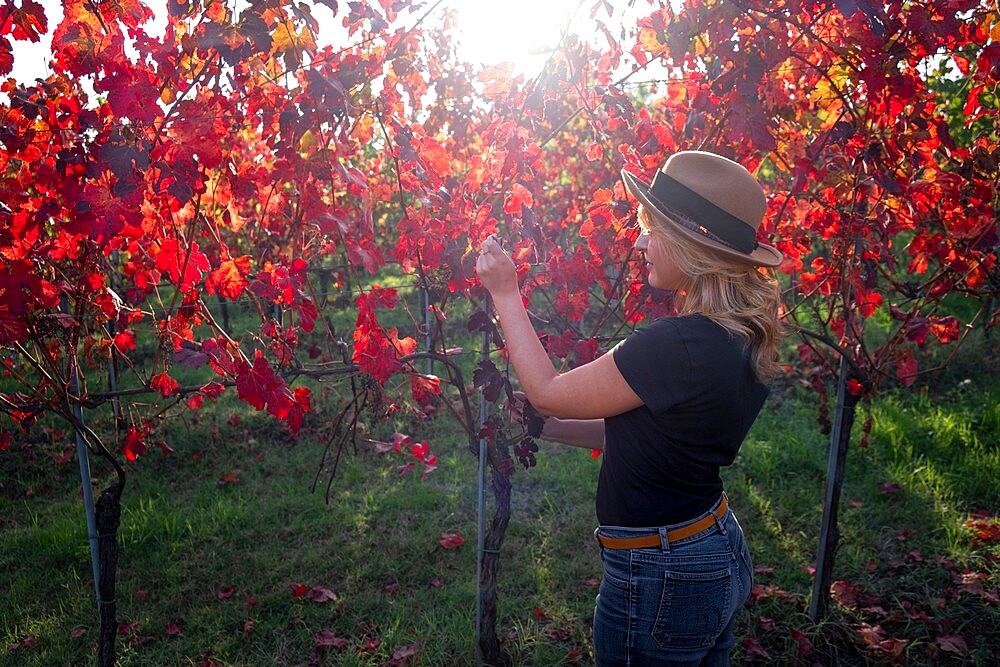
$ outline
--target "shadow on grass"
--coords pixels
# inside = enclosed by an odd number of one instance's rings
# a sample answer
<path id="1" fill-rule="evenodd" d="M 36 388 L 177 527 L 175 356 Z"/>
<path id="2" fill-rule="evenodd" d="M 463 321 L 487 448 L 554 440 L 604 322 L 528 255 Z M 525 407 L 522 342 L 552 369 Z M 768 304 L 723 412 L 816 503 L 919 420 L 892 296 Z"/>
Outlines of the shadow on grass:
<path id="1" fill-rule="evenodd" d="M 923 389 L 915 393 L 882 395 L 870 405 L 871 429 L 867 448 L 858 447 L 867 413 L 859 412 L 849 453 L 838 522 L 840 531 L 830 614 L 817 623 L 806 615 L 822 515 L 829 441 L 820 432 L 807 396 L 784 402 L 760 417 L 726 483 L 748 534 L 758 570 L 755 593 L 742 620 L 740 661 L 836 664 L 987 664 L 1000 650 L 997 588 L 1000 578 L 997 541 L 979 539 L 967 524 L 972 517 L 994 514 L 1000 497 L 999 386 L 972 387 L 965 381 L 946 392 Z"/>

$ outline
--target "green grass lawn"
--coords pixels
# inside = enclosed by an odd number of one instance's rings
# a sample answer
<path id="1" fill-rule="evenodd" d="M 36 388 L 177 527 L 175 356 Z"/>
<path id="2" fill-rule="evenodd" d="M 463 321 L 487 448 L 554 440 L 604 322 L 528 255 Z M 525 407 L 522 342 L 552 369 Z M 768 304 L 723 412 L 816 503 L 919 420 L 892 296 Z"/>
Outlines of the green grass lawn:
<path id="1" fill-rule="evenodd" d="M 440 460 L 437 469 L 423 480 L 400 453 L 378 453 L 363 439 L 347 447 L 331 480 L 332 455 L 321 460 L 336 431 L 322 391 L 299 437 L 291 438 L 282 425 L 232 399 L 208 404 L 192 416 L 174 418 L 164 435 L 175 452 L 166 457 L 155 447 L 128 467 L 121 528 L 117 596 L 119 665 L 395 665 L 476 665 L 476 459 L 446 414 L 434 421 L 368 425 L 373 438 L 386 438 L 397 428 L 427 441 Z M 834 597 L 828 617 L 815 624 L 806 616 L 823 505 L 829 439 L 819 432 L 813 395 L 789 389 L 775 393 L 725 479 L 732 503 L 748 535 L 757 569 L 755 593 L 740 618 L 735 661 L 765 664 L 989 664 L 1000 652 L 1000 544 L 992 533 L 1000 494 L 1000 383 L 988 372 L 965 382 L 961 366 L 913 393 L 883 393 L 872 404 L 870 446 L 851 448 L 840 512 L 841 543 L 834 572 Z M 98 623 L 76 458 L 55 462 L 72 444 L 68 434 L 49 431 L 0 454 L 0 592 L 0 666 L 94 665 Z M 599 463 L 585 451 L 543 443 L 536 467 L 513 475 L 513 515 L 500 558 L 498 634 L 514 665 L 592 665 L 589 627 L 600 570 L 592 507 Z M 102 462 L 92 459 L 99 490 L 112 480 Z M 465 543 L 445 549 L 444 534 L 460 534 Z M 861 408 L 852 445 L 857 445 L 867 408 Z M 977 518 L 983 538 L 966 523 Z"/>

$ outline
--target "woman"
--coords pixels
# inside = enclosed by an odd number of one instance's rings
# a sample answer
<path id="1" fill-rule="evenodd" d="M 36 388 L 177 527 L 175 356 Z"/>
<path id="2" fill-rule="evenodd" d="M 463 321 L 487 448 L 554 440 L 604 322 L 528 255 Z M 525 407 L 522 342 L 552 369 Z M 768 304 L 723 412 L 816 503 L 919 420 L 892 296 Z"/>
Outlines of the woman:
<path id="1" fill-rule="evenodd" d="M 520 298 L 514 265 L 493 237 L 485 241 L 476 265 L 479 277 L 491 295 L 515 373 L 531 406 L 546 416 L 540 437 L 568 444 L 604 450 L 596 501 L 604 573 L 597 600 L 593 632 L 597 665 L 726 665 L 734 642 L 733 619 L 751 591 L 752 566 L 744 535 L 725 497 L 718 468 L 731 464 L 768 393 L 765 383 L 778 372 L 780 290 L 770 270 L 782 261 L 780 252 L 755 240 L 766 208 L 765 195 L 756 180 L 739 164 L 710 152 L 686 151 L 671 155 L 649 185 L 623 170 L 624 183 L 639 202 L 638 218 L 642 229 L 634 246 L 645 258 L 650 286 L 677 291 L 681 304 L 679 316 L 660 318 L 629 335 L 608 354 L 562 374 L 555 370 L 531 325 Z"/>

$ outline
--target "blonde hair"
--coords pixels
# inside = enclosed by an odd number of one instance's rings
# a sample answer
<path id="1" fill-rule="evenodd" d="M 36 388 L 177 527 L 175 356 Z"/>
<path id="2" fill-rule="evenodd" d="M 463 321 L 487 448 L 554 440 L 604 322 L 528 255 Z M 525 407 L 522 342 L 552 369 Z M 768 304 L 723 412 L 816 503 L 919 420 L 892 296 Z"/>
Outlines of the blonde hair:
<path id="1" fill-rule="evenodd" d="M 672 233 L 666 224 L 656 221 L 644 207 L 639 208 L 639 222 L 644 229 L 664 240 L 664 249 L 668 257 L 685 277 L 679 311 L 681 315 L 701 313 L 728 331 L 745 339 L 750 345 L 751 363 L 758 380 L 765 382 L 777 376 L 781 371 L 779 344 L 785 333 L 779 318 L 781 290 L 773 270 L 735 261 L 679 234 Z"/>

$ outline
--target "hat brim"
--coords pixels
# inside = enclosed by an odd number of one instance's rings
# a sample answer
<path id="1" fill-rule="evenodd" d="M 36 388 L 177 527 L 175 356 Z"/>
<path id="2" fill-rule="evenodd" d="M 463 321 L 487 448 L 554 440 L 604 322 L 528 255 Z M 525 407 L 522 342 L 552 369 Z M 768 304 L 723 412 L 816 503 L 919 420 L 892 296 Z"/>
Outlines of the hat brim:
<path id="1" fill-rule="evenodd" d="M 781 252 L 771 246 L 758 243 L 757 248 L 750 253 L 745 253 L 716 240 L 705 234 L 688 227 L 677 220 L 683 220 L 693 227 L 701 229 L 701 225 L 658 199 L 651 193 L 650 185 L 623 169 L 621 173 L 626 186 L 633 195 L 654 217 L 667 223 L 670 230 L 739 262 L 758 266 L 777 267 L 782 263 L 783 259 Z"/>

